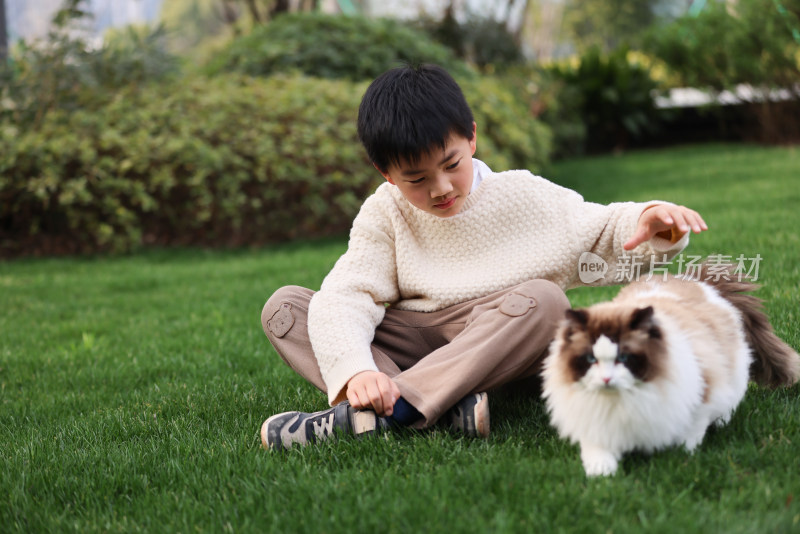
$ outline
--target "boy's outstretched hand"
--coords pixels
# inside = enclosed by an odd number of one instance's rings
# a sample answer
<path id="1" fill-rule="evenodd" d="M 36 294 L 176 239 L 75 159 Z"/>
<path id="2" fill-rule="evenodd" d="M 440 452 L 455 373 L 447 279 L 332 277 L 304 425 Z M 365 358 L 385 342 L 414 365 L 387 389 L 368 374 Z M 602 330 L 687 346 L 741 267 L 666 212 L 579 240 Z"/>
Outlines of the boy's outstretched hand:
<path id="1" fill-rule="evenodd" d="M 696 234 L 708 229 L 707 225 L 698 213 L 686 207 L 672 204 L 658 204 L 645 209 L 639 219 L 636 231 L 629 241 L 622 246 L 626 250 L 631 250 L 640 244 L 658 235 L 675 243 L 691 229 Z"/>
<path id="2" fill-rule="evenodd" d="M 397 386 L 388 375 L 375 371 L 364 371 L 351 378 L 347 385 L 347 398 L 353 408 L 358 409 L 372 409 L 377 415 L 382 417 L 392 415 L 395 402 L 400 398 L 401 394 Z"/>

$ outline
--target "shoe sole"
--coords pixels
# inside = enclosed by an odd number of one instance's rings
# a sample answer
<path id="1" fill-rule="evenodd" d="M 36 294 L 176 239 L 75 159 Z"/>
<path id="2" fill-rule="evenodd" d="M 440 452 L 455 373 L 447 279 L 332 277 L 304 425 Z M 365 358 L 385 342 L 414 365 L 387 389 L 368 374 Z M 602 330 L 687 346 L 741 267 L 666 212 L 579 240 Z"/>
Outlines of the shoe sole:
<path id="1" fill-rule="evenodd" d="M 265 420 L 261 427 L 260 433 L 262 444 L 262 448 L 269 450 L 276 448 L 275 444 L 269 444 L 269 436 L 268 427 L 271 421 L 278 417 L 286 415 L 285 413 L 279 413 Z M 281 444 L 280 449 L 286 448 Z"/>
<path id="2" fill-rule="evenodd" d="M 262 444 L 262 448 L 266 449 L 270 449 L 271 447 L 268 441 L 268 425 L 275 416 L 273 416 L 264 421 L 261 427 L 260 433 Z"/>

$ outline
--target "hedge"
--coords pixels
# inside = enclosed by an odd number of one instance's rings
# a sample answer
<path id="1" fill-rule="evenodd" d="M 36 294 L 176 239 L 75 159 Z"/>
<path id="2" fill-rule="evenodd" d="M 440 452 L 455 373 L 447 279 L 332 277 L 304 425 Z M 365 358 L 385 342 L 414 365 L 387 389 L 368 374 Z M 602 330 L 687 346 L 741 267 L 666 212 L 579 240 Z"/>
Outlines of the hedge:
<path id="1" fill-rule="evenodd" d="M 269 76 L 278 73 L 298 72 L 311 76 L 335 79 L 345 78 L 355 81 L 371 80 L 389 68 L 408 63 L 430 62 L 443 66 L 455 76 L 473 77 L 477 74 L 462 61 L 458 60 L 448 48 L 436 42 L 426 33 L 393 19 L 373 19 L 357 16 L 328 15 L 319 13 L 294 13 L 280 16 L 268 24 L 254 28 L 252 32 L 237 38 L 216 55 L 207 69 L 208 73 L 214 75 L 224 72 L 238 72 L 256 76 Z"/>
<path id="2" fill-rule="evenodd" d="M 22 129 L 11 122 L 0 123 L 0 256 L 127 251 L 145 245 L 245 246 L 346 232 L 363 199 L 381 182 L 357 139 L 355 122 L 358 105 L 367 83 L 292 76 L 257 78 L 233 76 L 188 79 L 179 84 L 161 84 L 120 93 L 98 110 L 52 111 L 36 129 Z M 527 116 L 527 111 L 494 79 L 466 81 L 463 86 L 479 124 L 479 156 L 494 168 L 540 168 L 549 154 L 549 130 Z"/>

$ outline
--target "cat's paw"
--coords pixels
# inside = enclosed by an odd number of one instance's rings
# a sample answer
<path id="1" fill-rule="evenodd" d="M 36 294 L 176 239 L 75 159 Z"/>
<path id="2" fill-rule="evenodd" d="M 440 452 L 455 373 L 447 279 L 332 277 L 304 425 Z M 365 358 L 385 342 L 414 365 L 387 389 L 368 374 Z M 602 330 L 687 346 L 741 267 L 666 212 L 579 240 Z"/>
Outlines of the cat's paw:
<path id="1" fill-rule="evenodd" d="M 720 416 L 713 420 L 712 424 L 718 428 L 722 427 L 728 424 L 732 416 L 733 410 L 727 412 L 720 415 Z"/>
<path id="2" fill-rule="evenodd" d="M 694 454 L 700 444 L 703 440 L 704 434 L 702 435 L 696 435 L 688 437 L 684 442 L 684 447 L 689 454 Z"/>
<path id="3" fill-rule="evenodd" d="M 616 473 L 618 466 L 618 459 L 616 455 L 606 450 L 582 445 L 581 450 L 581 458 L 587 476 L 591 477 L 600 476 L 610 476 Z"/>
<path id="4" fill-rule="evenodd" d="M 706 419 L 698 419 L 688 433 L 684 443 L 685 448 L 690 454 L 693 453 L 703 440 L 710 421 Z"/>

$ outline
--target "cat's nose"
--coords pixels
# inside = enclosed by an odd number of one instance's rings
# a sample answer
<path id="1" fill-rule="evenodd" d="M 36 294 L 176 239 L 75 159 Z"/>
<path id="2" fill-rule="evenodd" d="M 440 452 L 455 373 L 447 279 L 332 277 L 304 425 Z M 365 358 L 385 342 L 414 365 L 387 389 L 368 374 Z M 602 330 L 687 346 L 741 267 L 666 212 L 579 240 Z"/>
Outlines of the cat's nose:
<path id="1" fill-rule="evenodd" d="M 611 379 L 611 377 L 603 377 L 603 382 L 607 385 L 608 385 Z"/>

